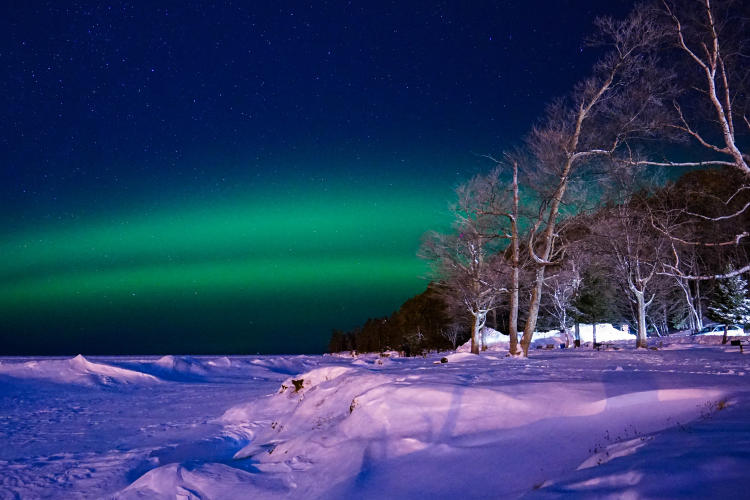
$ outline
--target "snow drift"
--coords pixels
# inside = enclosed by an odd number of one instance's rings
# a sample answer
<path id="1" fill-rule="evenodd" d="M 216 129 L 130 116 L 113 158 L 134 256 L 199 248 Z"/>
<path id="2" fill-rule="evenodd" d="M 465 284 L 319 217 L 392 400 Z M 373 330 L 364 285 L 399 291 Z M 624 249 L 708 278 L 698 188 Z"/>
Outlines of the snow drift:
<path id="1" fill-rule="evenodd" d="M 353 363 L 349 366 L 327 366 L 286 379 L 278 392 L 262 401 L 237 406 L 227 411 L 220 420 L 231 429 L 244 428 L 253 441 L 234 455 L 236 459 L 251 458 L 254 468 L 285 478 L 284 482 L 295 484 L 295 496 L 303 497 L 360 495 L 352 480 L 368 469 L 387 466 L 402 457 L 417 453 L 436 461 L 435 477 L 439 477 L 441 468 L 450 466 L 448 457 L 462 455 L 470 449 L 501 446 L 508 439 L 535 443 L 532 448 L 544 447 L 538 435 L 540 428 L 552 428 L 582 438 L 598 428 L 601 433 L 614 426 L 635 425 L 648 432 L 668 427 L 672 418 L 695 418 L 696 402 L 719 398 L 721 391 L 716 389 L 657 389 L 610 395 L 603 393 L 601 384 L 547 384 L 541 393 L 528 387 L 468 386 L 460 382 L 460 371 L 441 377 L 442 383 L 416 376 L 404 377 L 402 372 L 389 373 Z M 338 477 L 346 479 L 332 490 L 320 489 L 321 474 L 334 469 Z M 585 458 L 583 443 L 589 443 L 590 438 L 581 440 L 566 451 L 580 464 Z M 473 357 L 475 367 L 489 369 L 494 359 L 459 353 L 451 356 Z M 308 471 L 304 476 L 291 478 L 301 467 Z M 454 494 L 460 494 L 461 489 L 456 481 Z M 369 482 L 373 487 L 378 482 L 372 478 Z"/>
<path id="2" fill-rule="evenodd" d="M 635 342 L 637 336 L 607 323 L 596 324 L 596 337 L 597 343 L 620 342 Z M 507 351 L 509 347 L 509 336 L 489 327 L 484 327 L 482 331 L 485 343 L 490 351 Z M 565 343 L 564 335 L 557 329 L 544 332 L 535 332 L 532 341 L 532 347 L 552 345 L 556 347 Z M 593 341 L 593 325 L 587 324 L 579 324 L 580 339 L 582 343 Z M 471 340 L 458 347 L 457 352 L 468 352 L 472 349 L 471 348 Z M 572 339 L 574 335 L 572 330 L 570 334 Z M 522 332 L 518 332 L 520 341 Z"/>
<path id="3" fill-rule="evenodd" d="M 91 386 L 96 385 L 149 384 L 160 382 L 157 378 L 151 375 L 98 362 L 91 362 L 80 354 L 70 359 L 46 359 L 15 363 L 6 363 L 0 364 L 0 373 L 16 378 L 21 378 L 43 380 L 56 383 L 83 385 Z"/>

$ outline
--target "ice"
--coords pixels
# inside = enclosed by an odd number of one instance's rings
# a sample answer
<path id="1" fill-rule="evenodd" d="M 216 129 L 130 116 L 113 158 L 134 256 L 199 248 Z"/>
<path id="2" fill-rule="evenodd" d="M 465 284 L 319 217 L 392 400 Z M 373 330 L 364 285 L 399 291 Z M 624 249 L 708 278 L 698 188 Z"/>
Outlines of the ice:
<path id="1" fill-rule="evenodd" d="M 208 356 L 29 358 L 0 359 L 0 498 L 436 498 L 577 497 L 741 497 L 750 459 L 750 386 L 747 382 L 750 360 L 736 349 L 704 338 L 678 337 L 653 340 L 656 350 L 635 350 L 632 341 L 617 340 L 620 350 L 564 349 L 532 349 L 528 358 L 505 357 L 500 333 L 487 353 L 443 352 L 413 359 L 373 354 L 340 356 Z M 538 345 L 555 344 L 555 333 L 539 336 Z"/>

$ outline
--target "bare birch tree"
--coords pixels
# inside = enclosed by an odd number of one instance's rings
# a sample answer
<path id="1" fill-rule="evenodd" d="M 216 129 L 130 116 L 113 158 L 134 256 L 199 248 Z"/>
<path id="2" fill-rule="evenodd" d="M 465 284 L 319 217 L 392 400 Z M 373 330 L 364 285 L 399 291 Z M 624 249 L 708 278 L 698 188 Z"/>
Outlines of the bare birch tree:
<path id="1" fill-rule="evenodd" d="M 507 226 L 502 216 L 498 215 L 507 211 L 508 201 L 507 194 L 499 179 L 499 169 L 487 175 L 478 175 L 457 189 L 458 200 L 453 209 L 455 218 L 454 231 L 448 235 L 430 231 L 426 236 L 420 254 L 432 264 L 432 278 L 443 286 L 448 293 L 447 298 L 461 303 L 472 316 L 471 335 L 472 353 L 479 354 L 481 332 L 486 322 L 487 314 L 500 304 L 501 295 L 507 292 L 507 265 L 501 253 L 502 246 L 507 242 L 508 234 L 503 228 Z"/>
<path id="2" fill-rule="evenodd" d="M 747 33 L 750 20 L 750 3 L 731 0 L 699 0 L 687 1 L 659 0 L 655 10 L 664 29 L 667 42 L 661 49 L 661 64 L 665 72 L 678 74 L 679 90 L 671 104 L 671 119 L 666 123 L 664 138 L 669 139 L 675 132 L 688 146 L 680 153 L 681 157 L 691 155 L 700 159 L 688 161 L 679 161 L 663 158 L 659 161 L 641 160 L 636 162 L 643 165 L 682 166 L 724 166 L 739 172 L 743 179 L 726 201 L 727 205 L 750 187 L 750 100 L 748 93 L 750 82 L 750 38 Z M 671 238 L 675 246 L 675 261 L 661 272 L 677 279 L 680 287 L 688 294 L 690 289 L 683 282 L 731 277 L 725 273 L 703 273 L 683 267 L 691 261 L 677 258 L 684 248 L 691 246 L 740 245 L 750 234 L 748 228 L 736 223 L 735 230 L 730 229 L 717 240 L 692 239 L 680 231 L 667 231 L 664 226 L 655 226 Z M 739 218 L 750 206 L 748 202 L 739 207 L 733 206 L 718 214 L 684 211 L 685 215 L 705 221 L 722 222 Z M 736 267 L 730 274 L 733 276 L 750 271 L 750 262 Z"/>
<path id="3" fill-rule="evenodd" d="M 636 312 L 637 336 L 636 347 L 647 348 L 647 309 L 652 303 L 656 295 L 654 284 L 661 278 L 657 274 L 666 244 L 665 239 L 652 228 L 640 201 L 632 199 L 625 203 L 621 203 L 604 212 L 596 232 L 608 249 L 614 262 L 613 270 L 616 276 L 627 284 L 627 290 Z"/>
<path id="4" fill-rule="evenodd" d="M 542 192 L 538 215 L 532 226 L 528 243 L 530 256 L 536 269 L 527 318 L 521 342 L 523 355 L 527 355 L 537 321 L 547 266 L 553 265 L 558 239 L 558 220 L 566 192 L 574 177 L 588 166 L 626 152 L 629 139 L 651 136 L 662 124 L 661 99 L 666 91 L 665 80 L 655 73 L 653 53 L 661 38 L 661 32 L 645 10 L 636 9 L 625 21 L 617 22 L 610 19 L 599 19 L 598 24 L 600 35 L 598 42 L 609 47 L 609 51 L 596 65 L 592 76 L 578 84 L 570 99 L 557 102 L 548 108 L 546 119 L 531 132 L 527 144 L 536 162 L 537 185 L 549 188 Z"/>
<path id="5" fill-rule="evenodd" d="M 545 280 L 545 287 L 547 288 L 549 300 L 546 301 L 546 312 L 556 320 L 560 332 L 564 335 L 566 348 L 570 346 L 571 334 L 570 330 L 572 318 L 570 312 L 574 298 L 581 283 L 581 276 L 575 259 L 570 259 L 563 268 Z"/>
<path id="6" fill-rule="evenodd" d="M 750 10 L 747 3 L 730 0 L 709 0 L 681 1 L 661 0 L 660 8 L 666 33 L 672 49 L 683 57 L 676 69 L 683 86 L 678 97 L 673 100 L 674 118 L 668 126 L 690 139 L 713 156 L 708 160 L 696 162 L 664 162 L 642 161 L 642 164 L 673 166 L 692 166 L 719 165 L 734 167 L 750 179 L 750 156 L 739 141 L 750 132 L 750 121 L 747 88 L 750 77 L 750 67 L 748 63 L 750 44 L 747 33 Z M 674 60 L 671 56 L 662 60 Z"/>

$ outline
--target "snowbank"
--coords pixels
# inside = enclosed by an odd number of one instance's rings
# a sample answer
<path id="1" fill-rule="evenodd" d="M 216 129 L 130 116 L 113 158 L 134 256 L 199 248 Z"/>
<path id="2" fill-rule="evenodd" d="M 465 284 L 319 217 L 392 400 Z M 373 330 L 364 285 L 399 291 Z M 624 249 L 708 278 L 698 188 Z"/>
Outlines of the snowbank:
<path id="1" fill-rule="evenodd" d="M 608 323 L 596 324 L 596 338 L 597 342 L 606 342 L 629 341 L 635 343 L 636 335 L 615 327 Z M 593 325 L 585 324 L 579 324 L 581 342 L 593 342 Z"/>
<path id="2" fill-rule="evenodd" d="M 502 333 L 489 327 L 485 327 L 481 330 L 485 340 L 485 344 L 490 351 L 507 351 L 509 348 L 509 336 Z M 456 352 L 471 352 L 471 339 L 457 348 Z"/>
<path id="3" fill-rule="evenodd" d="M 207 370 L 201 362 L 189 356 L 176 357 L 171 355 L 166 355 L 154 362 L 155 367 L 158 367 L 162 371 L 178 374 L 191 375 L 206 375 Z"/>
<path id="4" fill-rule="evenodd" d="M 270 491 L 283 489 L 284 485 L 277 480 L 266 480 L 260 479 L 255 475 L 223 464 L 213 463 L 187 465 L 169 464 L 150 471 L 113 497 L 118 500 L 139 500 L 147 498 L 154 500 L 197 499 L 221 499 L 242 498 L 240 492 L 254 488 L 259 485 Z"/>
<path id="5" fill-rule="evenodd" d="M 632 341 L 634 344 L 637 336 L 616 327 L 608 323 L 596 324 L 596 339 L 598 343 L 619 342 L 623 342 Z M 509 347 L 509 336 L 486 326 L 483 330 L 488 351 L 508 351 Z M 558 330 L 551 330 L 544 332 L 535 332 L 532 341 L 531 347 L 551 345 L 558 346 L 565 343 L 564 335 Z M 593 326 L 588 324 L 579 324 L 580 335 L 580 339 L 582 343 L 593 341 Z M 471 339 L 457 348 L 457 352 L 470 352 L 471 348 Z M 573 331 L 571 331 L 571 340 L 574 336 Z M 522 334 L 519 331 L 519 342 Z"/>
<path id="6" fill-rule="evenodd" d="M 698 401 L 718 399 L 723 392 L 715 389 L 640 390 L 610 395 L 601 392 L 600 386 L 571 386 L 563 383 L 546 385 L 544 391 L 536 391 L 517 385 L 511 387 L 462 384 L 449 376 L 440 382 L 411 375 L 409 384 L 403 372 L 375 371 L 354 365 L 324 367 L 292 377 L 283 383 L 279 392 L 258 403 L 240 405 L 227 411 L 220 421 L 231 428 L 244 425 L 252 429 L 252 443 L 235 453 L 235 459 L 251 458 L 256 469 L 283 477 L 285 482 L 295 484 L 295 497 L 345 497 L 360 494 L 356 482 L 331 489 L 320 475 L 332 470 L 341 478 L 353 478 L 375 464 L 398 463 L 401 457 L 426 454 L 441 464 L 419 474 L 445 480 L 440 471 L 449 466 L 448 456 L 463 455 L 467 446 L 495 446 L 503 432 L 513 430 L 508 436 L 534 444 L 536 450 L 546 445 L 550 427 L 573 437 L 605 432 L 607 428 L 634 424 L 647 432 L 668 427 L 670 418 L 694 418 Z M 493 361 L 465 353 L 449 355 L 449 362 L 434 369 L 452 368 L 458 373 L 490 370 Z M 566 450 L 549 451 L 563 456 L 583 457 L 582 441 Z M 299 464 L 308 464 L 306 477 L 295 476 Z M 368 477 L 368 484 L 373 488 L 379 482 Z M 540 434 L 540 426 L 549 431 Z"/>
<path id="7" fill-rule="evenodd" d="M 56 383 L 94 386 L 94 385 L 143 384 L 159 383 L 157 378 L 151 375 L 102 363 L 93 363 L 80 354 L 70 359 L 46 359 L 30 361 L 19 363 L 8 363 L 0 364 L 0 374 L 6 375 L 17 378 L 44 380 Z"/>
<path id="8" fill-rule="evenodd" d="M 256 366 L 265 368 L 271 371 L 279 373 L 290 374 L 298 373 L 303 370 L 308 369 L 312 366 L 316 365 L 317 361 L 312 360 L 310 356 L 270 356 L 268 357 L 261 357 L 251 360 L 250 363 Z"/>

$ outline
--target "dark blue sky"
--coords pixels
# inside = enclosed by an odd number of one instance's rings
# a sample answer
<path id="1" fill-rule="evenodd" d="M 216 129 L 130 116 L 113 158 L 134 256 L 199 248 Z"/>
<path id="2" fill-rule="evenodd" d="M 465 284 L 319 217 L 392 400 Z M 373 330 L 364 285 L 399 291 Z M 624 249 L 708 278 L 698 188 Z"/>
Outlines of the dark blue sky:
<path id="1" fill-rule="evenodd" d="M 121 3 L 15 2 L 0 15 L 0 60 L 4 73 L 0 81 L 0 194 L 4 207 L 0 223 L 0 243 L 21 258 L 30 241 L 42 241 L 51 252 L 77 230 L 93 232 L 97 224 L 123 225 L 171 214 L 226 210 L 226 203 L 265 192 L 269 209 L 288 209 L 293 220 L 296 200 L 353 199 L 359 192 L 392 210 L 398 198 L 425 199 L 424 231 L 439 220 L 455 184 L 487 165 L 472 153 L 494 153 L 519 141 L 550 100 L 565 93 L 587 72 L 597 53 L 582 46 L 596 15 L 625 15 L 632 1 L 510 1 L 490 2 L 242 2 L 212 6 L 198 2 L 180 2 L 158 7 L 151 2 Z M 414 275 L 413 284 L 394 286 L 387 296 L 342 305 L 340 297 L 329 314 L 310 327 L 316 340 L 290 349 L 288 338 L 263 350 L 315 350 L 332 327 L 349 327 L 359 319 L 387 313 L 425 285 Z M 2 333 L 8 336 L 58 330 L 57 324 L 27 317 L 29 312 L 54 306 L 41 300 L 1 306 L 17 318 Z M 106 322 L 88 323 L 83 303 L 75 305 L 57 334 L 75 344 L 74 330 L 114 335 Z M 26 270 L 10 265 L 2 297 L 16 297 Z M 86 273 L 106 272 L 108 265 L 135 265 L 135 257 L 122 256 L 117 263 L 106 261 L 113 248 L 102 245 L 102 262 Z M 231 335 L 259 336 L 214 318 L 209 323 Z M 413 260 L 418 236 L 412 245 L 387 250 Z M 45 279 L 62 287 L 63 263 Z M 113 234 L 111 239 L 129 247 L 131 234 Z M 128 323 L 114 303 L 110 314 Z M 162 246 L 151 249 L 155 255 L 171 252 Z M 206 325 L 188 335 L 202 336 Z M 251 340 L 241 347 L 256 350 Z M 112 350 L 126 349 L 115 341 Z M 341 233 L 342 240 L 358 237 Z M 341 306 L 349 312 L 342 320 Z"/>

